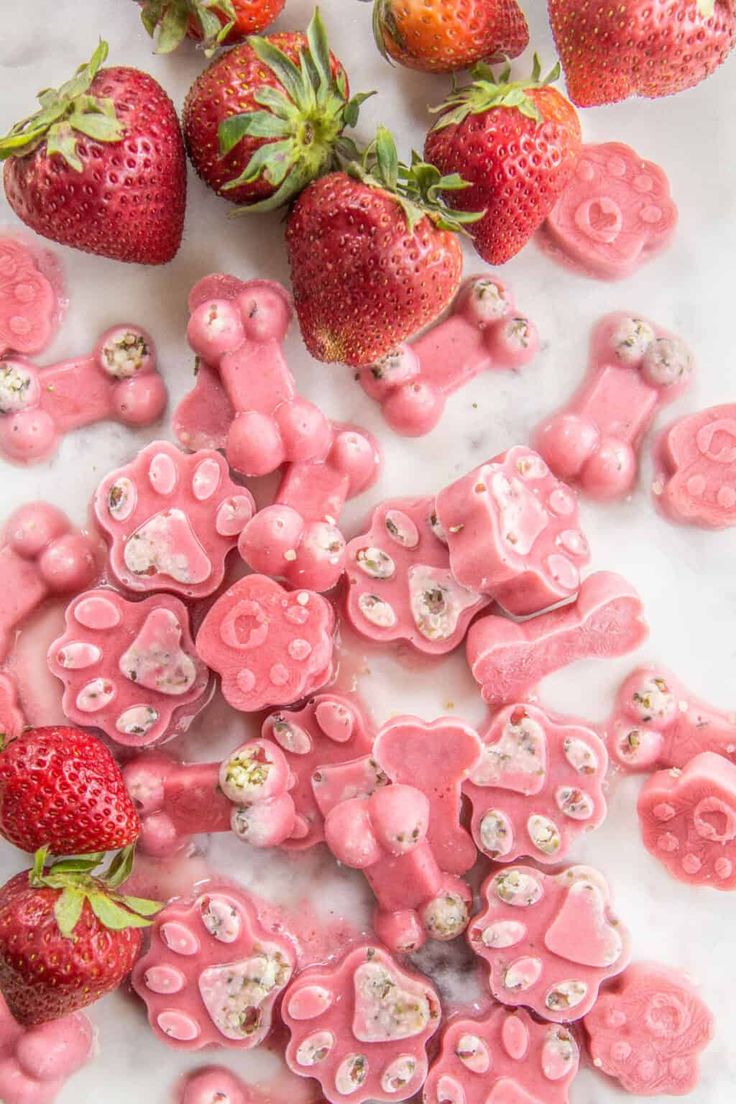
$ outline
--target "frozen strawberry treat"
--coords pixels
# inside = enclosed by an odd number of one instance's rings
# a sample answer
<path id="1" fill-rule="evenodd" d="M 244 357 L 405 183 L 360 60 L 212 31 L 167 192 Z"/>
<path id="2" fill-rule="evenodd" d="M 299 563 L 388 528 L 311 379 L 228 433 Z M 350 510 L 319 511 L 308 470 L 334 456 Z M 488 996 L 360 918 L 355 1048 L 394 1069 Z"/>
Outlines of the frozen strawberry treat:
<path id="1" fill-rule="evenodd" d="M 50 251 L 40 250 L 11 234 L 0 233 L 0 357 L 11 352 L 22 356 L 39 353 L 51 342 L 66 303 L 60 266 Z"/>
<path id="2" fill-rule="evenodd" d="M 110 473 L 101 483 L 94 497 L 95 514 L 110 546 L 110 569 L 117 583 L 136 594 L 169 590 L 185 598 L 201 598 L 212 594 L 223 581 L 226 555 L 235 545 L 242 529 L 256 510 L 250 491 L 232 482 L 226 461 L 216 452 L 208 449 L 188 456 L 166 441 L 156 441 L 145 447 L 131 463 Z"/>
<path id="3" fill-rule="evenodd" d="M 521 616 L 536 613 L 576 595 L 580 586 L 580 568 L 587 563 L 590 555 L 587 541 L 580 529 L 576 496 L 551 473 L 546 463 L 536 452 L 524 446 L 516 446 L 494 458 L 442 490 L 436 500 L 437 517 L 448 542 L 451 572 L 459 584 L 492 597 L 511 614 Z"/>
<path id="4" fill-rule="evenodd" d="M 680 971 L 657 963 L 636 963 L 603 989 L 596 1005 L 584 1020 L 588 1048 L 595 1067 L 618 1081 L 623 1089 L 639 1096 L 666 1094 L 679 1096 L 693 1092 L 699 1081 L 699 1057 L 715 1033 L 713 1016 L 686 975 Z"/>
<path id="5" fill-rule="evenodd" d="M 441 1010 L 438 996 L 430 982 L 421 975 L 404 969 L 382 948 L 362 945 L 351 951 L 339 964 L 313 967 L 303 971 L 287 990 L 281 1014 L 291 1034 L 285 1057 L 290 1068 L 300 1076 L 316 1078 L 328 1104 L 342 1104 L 347 1100 L 359 1104 L 368 1101 L 405 1101 L 414 1097 L 425 1081 L 428 1065 L 425 1047 L 439 1026 Z"/>
<path id="6" fill-rule="evenodd" d="M 221 1066 L 208 1066 L 194 1071 L 183 1079 L 176 1097 L 177 1104 L 268 1104 L 267 1098 L 261 1093 L 245 1083 L 230 1070 Z"/>
<path id="7" fill-rule="evenodd" d="M 652 486 L 655 504 L 670 521 L 716 530 L 736 526 L 736 404 L 723 404 L 683 417 L 660 434 L 654 446 L 655 477 Z"/>
<path id="8" fill-rule="evenodd" d="M 26 723 L 18 701 L 17 687 L 12 677 L 5 673 L 0 673 L 0 747 L 16 738 L 21 732 Z"/>
<path id="9" fill-rule="evenodd" d="M 48 655 L 49 668 L 64 684 L 63 708 L 66 716 L 76 724 L 98 727 L 115 743 L 137 747 L 160 743 L 186 730 L 212 694 L 210 672 L 196 654 L 191 634 L 188 610 L 179 599 L 169 595 L 156 595 L 134 603 L 110 589 L 102 588 L 82 593 L 66 609 L 66 632 L 51 644 Z"/>
<path id="10" fill-rule="evenodd" d="M 683 340 L 647 320 L 621 313 L 604 316 L 592 333 L 588 370 L 585 379 L 565 408 L 538 426 L 532 442 L 557 476 L 577 486 L 592 498 L 603 500 L 623 498 L 634 488 L 638 470 L 638 455 L 642 440 L 658 410 L 681 395 L 689 387 L 693 365 L 692 355 Z"/>
<path id="11" fill-rule="evenodd" d="M 559 1023 L 581 1019 L 595 1004 L 601 983 L 623 971 L 630 957 L 629 936 L 613 912 L 608 885 L 601 873 L 586 866 L 572 866 L 557 874 L 546 874 L 529 866 L 514 866 L 491 875 L 480 890 L 484 910 L 472 919 L 467 935 L 472 949 L 489 964 L 489 989 L 498 1002 L 512 1006 L 523 1005 L 544 1019 Z"/>
<path id="12" fill-rule="evenodd" d="M 4 1104 L 53 1104 L 67 1079 L 86 1065 L 94 1052 L 95 1036 L 92 1025 L 83 1013 L 77 1012 L 60 1019 L 25 1029 L 12 1017 L 2 996 L 0 994 L 0 1098 Z"/>
<path id="13" fill-rule="evenodd" d="M 295 965 L 295 952 L 291 941 L 266 929 L 259 921 L 254 903 L 245 891 L 214 885 L 194 900 L 173 900 L 156 916 L 149 950 L 135 965 L 132 977 L 133 988 L 146 1003 L 151 1027 L 162 1040 L 180 1050 L 196 1050 L 209 1046 L 251 1049 L 260 1045 L 271 1031 L 274 1006 L 290 979 Z"/>

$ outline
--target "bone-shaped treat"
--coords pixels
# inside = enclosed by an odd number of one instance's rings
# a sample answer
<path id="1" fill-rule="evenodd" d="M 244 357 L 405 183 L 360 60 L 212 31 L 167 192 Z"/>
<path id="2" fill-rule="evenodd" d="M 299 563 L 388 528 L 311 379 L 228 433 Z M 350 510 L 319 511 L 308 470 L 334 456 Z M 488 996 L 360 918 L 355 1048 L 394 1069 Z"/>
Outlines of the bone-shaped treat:
<path id="1" fill-rule="evenodd" d="M 0 238 L 0 357 L 9 352 L 25 355 L 38 353 L 48 345 L 54 334 L 66 302 L 63 292 L 63 282 L 60 268 L 53 254 L 46 250 L 41 250 L 12 235 L 2 234 Z"/>
<path id="2" fill-rule="evenodd" d="M 17 1023 L 8 1009 L 4 999 L 0 994 L 0 1098 L 4 1104 L 53 1104 L 66 1081 L 90 1060 L 94 1051 L 95 1033 L 91 1024 L 84 1014 L 77 1012 L 58 1020 L 27 1028 Z"/>
<path id="3" fill-rule="evenodd" d="M 6 673 L 0 673 L 0 741 L 3 745 L 20 735 L 26 723 L 18 701 L 17 687 L 12 677 Z"/>
<path id="4" fill-rule="evenodd" d="M 654 447 L 655 474 L 652 487 L 655 502 L 664 515 L 673 521 L 716 530 L 736 525 L 736 404 L 731 403 L 709 408 L 681 419 L 660 433 Z"/>

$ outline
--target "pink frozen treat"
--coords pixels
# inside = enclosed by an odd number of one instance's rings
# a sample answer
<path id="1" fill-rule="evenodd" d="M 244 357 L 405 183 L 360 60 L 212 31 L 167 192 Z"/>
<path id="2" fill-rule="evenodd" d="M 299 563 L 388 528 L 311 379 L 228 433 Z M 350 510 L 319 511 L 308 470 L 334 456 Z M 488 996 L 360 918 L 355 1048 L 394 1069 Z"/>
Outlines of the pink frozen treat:
<path id="1" fill-rule="evenodd" d="M 578 836 L 599 826 L 607 815 L 603 789 L 608 763 L 606 747 L 593 730 L 579 722 L 555 720 L 536 706 L 511 705 L 496 715 L 483 738 L 483 756 L 462 788 L 472 803 L 472 834 L 478 848 L 496 862 L 511 862 L 526 855 L 543 864 L 555 863 L 566 857 Z"/>
<path id="2" fill-rule="evenodd" d="M 357 1104 L 367 1101 L 407 1101 L 423 1086 L 427 1073 L 426 1044 L 439 1027 L 441 1010 L 438 995 L 429 981 L 421 975 L 403 969 L 385 950 L 375 946 L 360 946 L 349 953 L 339 965 L 308 968 L 291 984 L 285 996 L 282 1014 L 292 1036 L 286 1051 L 286 1062 L 297 1075 L 318 1079 L 328 1104 L 343 1104 L 347 1100 Z"/>
<path id="3" fill-rule="evenodd" d="M 486 702 L 497 705 L 523 697 L 544 677 L 578 659 L 615 657 L 634 650 L 645 640 L 648 632 L 640 598 L 632 586 L 620 576 L 609 572 L 599 572 L 587 577 L 582 583 L 577 599 L 571 604 L 548 612 L 521 624 L 494 613 L 480 618 L 470 628 L 466 643 L 468 664 Z"/>
<path id="4" fill-rule="evenodd" d="M 227 463 L 219 453 L 207 449 L 188 456 L 166 441 L 155 441 L 145 447 L 131 463 L 110 473 L 101 483 L 93 499 L 96 515 L 110 546 L 110 567 L 116 581 L 126 589 L 140 594 L 167 590 L 189 599 L 211 595 L 223 581 L 226 556 L 256 509 L 251 493 L 230 479 Z"/>
<path id="5" fill-rule="evenodd" d="M 736 525 L 736 404 L 727 404 L 707 409 L 681 419 L 660 434 L 654 447 L 655 475 L 652 489 L 657 506 L 670 520 L 707 529 L 721 529 Z"/>
<path id="6" fill-rule="evenodd" d="M 626 1091 L 641 1096 L 664 1094 L 683 1095 L 693 1092 L 699 1081 L 699 1055 L 712 1039 L 714 1031 L 713 1016 L 698 994 L 689 978 L 683 972 L 655 963 L 635 963 L 601 992 L 597 1004 L 584 1020 L 588 1047 L 595 1067 L 617 1080 Z"/>
<path id="7" fill-rule="evenodd" d="M 508 612 L 519 616 L 534 614 L 576 595 L 580 586 L 580 568 L 588 562 L 590 554 L 587 541 L 579 527 L 577 501 L 571 490 L 554 477 L 541 456 L 525 446 L 517 446 L 478 467 L 440 492 L 436 500 L 437 517 L 448 542 L 451 571 L 459 584 L 494 597 Z"/>
<path id="8" fill-rule="evenodd" d="M 482 1020 L 455 1019 L 443 1034 L 440 1051 L 431 1066 L 422 1097 L 423 1104 L 568 1104 L 568 1091 L 578 1068 L 579 1050 L 574 1038 L 566 1028 L 556 1025 L 536 1023 L 523 1008 L 512 1012 L 495 1005 Z"/>
<path id="9" fill-rule="evenodd" d="M 2 234 L 0 238 L 0 357 L 9 352 L 25 355 L 38 353 L 48 345 L 55 332 L 62 311 L 63 299 L 61 274 L 58 264 L 50 252 L 38 250 L 12 235 Z"/>
<path id="10" fill-rule="evenodd" d="M 630 147 L 622 143 L 584 145 L 577 163 L 575 174 L 545 222 L 541 234 L 550 254 L 560 253 L 562 258 L 589 275 L 604 279 L 620 279 L 631 275 L 645 262 L 666 248 L 672 239 L 678 222 L 678 211 L 670 195 L 669 181 L 660 166 L 643 159 Z"/>
<path id="11" fill-rule="evenodd" d="M 180 1104 L 268 1104 L 266 1098 L 246 1084 L 230 1070 L 223 1067 L 211 1066 L 197 1070 L 186 1076 L 176 1100 Z"/>
<path id="12" fill-rule="evenodd" d="M 200 658 L 221 676 L 222 692 L 229 704 L 244 712 L 254 712 L 268 707 L 291 704 L 308 696 L 326 684 L 332 675 L 334 612 L 330 602 L 309 590 L 287 591 L 272 579 L 262 575 L 249 575 L 239 580 L 219 597 L 208 613 L 197 635 L 196 646 Z"/>
<path id="13" fill-rule="evenodd" d="M 248 1049 L 259 1046 L 270 1033 L 275 1003 L 293 974 L 296 958 L 291 941 L 266 929 L 259 921 L 254 903 L 246 892 L 230 887 L 213 887 L 194 900 L 172 900 L 155 918 L 149 951 L 137 962 L 132 975 L 132 986 L 147 1005 L 149 1021 L 156 1035 L 179 1050 L 197 1050 L 208 1045 Z"/>
<path id="14" fill-rule="evenodd" d="M 488 598 L 456 583 L 451 572 L 447 544 L 434 516 L 434 500 L 430 498 L 386 500 L 375 509 L 368 532 L 353 539 L 347 547 L 347 583 L 346 614 L 353 628 L 368 639 L 381 643 L 397 640 L 406 640 L 419 651 L 430 654 L 446 654 L 462 642 L 472 617 L 489 602 Z"/>
<path id="15" fill-rule="evenodd" d="M 48 655 L 49 670 L 64 683 L 63 710 L 74 724 L 97 727 L 118 744 L 137 747 L 164 742 L 185 730 L 210 697 L 210 673 L 196 654 L 190 630 L 188 610 L 180 600 L 170 595 L 157 595 L 132 603 L 110 589 L 95 589 L 76 597 L 66 609 L 66 632 L 52 643 Z"/>
<path id="16" fill-rule="evenodd" d="M 456 938 L 466 928 L 472 894 L 463 880 L 441 871 L 428 840 L 430 801 L 420 790 L 409 785 L 394 784 L 377 790 L 370 797 L 343 801 L 329 812 L 325 821 L 325 839 L 335 858 L 345 866 L 362 870 L 379 904 L 373 920 L 376 934 L 392 950 L 404 952 L 416 950 L 429 938 L 446 941 Z"/>
<path id="17" fill-rule="evenodd" d="M 380 766 L 393 782 L 412 786 L 424 793 L 430 804 L 429 828 L 427 838 L 439 866 L 448 873 L 463 874 L 472 867 L 477 857 L 476 848 L 468 832 L 460 823 L 463 784 L 481 759 L 482 746 L 478 734 L 468 725 L 449 717 L 444 717 L 429 723 L 414 717 L 408 716 L 394 719 L 382 728 L 375 742 L 374 755 Z"/>
<path id="18" fill-rule="evenodd" d="M 450 315 L 430 329 L 411 345 L 403 344 L 375 365 L 361 369 L 357 377 L 366 393 L 381 403 L 385 419 L 398 432 L 408 436 L 421 436 L 434 428 L 441 418 L 447 397 L 481 372 L 492 369 L 517 369 L 528 363 L 538 351 L 539 343 L 536 329 L 527 317 L 518 313 L 509 289 L 500 281 L 490 277 L 476 277 L 466 283 L 457 296 Z"/>
<path id="19" fill-rule="evenodd" d="M 689 386 L 693 363 L 692 355 L 682 340 L 650 322 L 621 312 L 604 316 L 592 333 L 588 372 L 581 386 L 564 409 L 536 427 L 533 443 L 557 476 L 576 485 L 590 497 L 603 500 L 625 497 L 635 486 L 638 468 L 638 453 L 644 436 L 658 410 L 681 395 Z"/>
<path id="20" fill-rule="evenodd" d="M 6 522 L 0 546 L 0 577 L 2 581 L 0 592 L 0 660 L 7 655 L 13 642 L 15 628 L 48 597 L 81 590 L 90 584 L 97 573 L 94 547 L 89 537 L 82 532 L 73 530 L 66 516 L 54 506 L 41 502 L 21 506 Z"/>
<path id="21" fill-rule="evenodd" d="M 22 731 L 26 722 L 19 705 L 16 685 L 11 676 L 5 673 L 0 673 L 0 745 L 2 746 L 18 736 Z"/>
<path id="22" fill-rule="evenodd" d="M 82 1068 L 91 1058 L 94 1047 L 94 1031 L 88 1019 L 81 1013 L 76 1013 L 58 1020 L 29 1028 L 22 1027 L 12 1017 L 2 996 L 0 994 L 0 1098 L 4 1104 L 52 1104 L 68 1078 Z"/>
<path id="23" fill-rule="evenodd" d="M 471 948 L 489 964 L 489 988 L 496 1001 L 513 1006 L 523 1005 L 541 1017 L 558 1023 L 577 1020 L 586 1015 L 596 1002 L 600 984 L 623 971 L 630 957 L 629 935 L 612 911 L 608 884 L 599 872 L 586 866 L 573 866 L 556 875 L 546 874 L 529 866 L 515 866 L 489 876 L 480 893 L 487 907 L 471 921 L 468 933 Z"/>

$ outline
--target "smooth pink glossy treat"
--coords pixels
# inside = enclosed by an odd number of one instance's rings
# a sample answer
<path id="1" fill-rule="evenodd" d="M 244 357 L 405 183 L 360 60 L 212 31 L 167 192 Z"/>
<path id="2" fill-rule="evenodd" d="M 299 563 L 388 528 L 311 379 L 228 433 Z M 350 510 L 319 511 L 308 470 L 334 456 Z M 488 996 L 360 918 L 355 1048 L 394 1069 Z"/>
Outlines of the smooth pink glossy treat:
<path id="1" fill-rule="evenodd" d="M 292 1035 L 286 1051 L 286 1062 L 297 1075 L 318 1079 L 328 1104 L 343 1104 L 347 1100 L 359 1104 L 365 1101 L 406 1101 L 422 1087 L 427 1074 L 426 1044 L 439 1027 L 441 1011 L 438 995 L 428 979 L 404 969 L 380 946 L 360 946 L 348 954 L 339 965 L 308 968 L 289 986 L 281 1014 Z"/>
<path id="2" fill-rule="evenodd" d="M 630 958 L 629 935 L 612 910 L 607 881 L 596 869 L 575 865 L 553 876 L 528 866 L 513 866 L 490 876 L 480 890 L 485 909 L 472 919 L 467 933 L 472 949 L 488 963 L 490 992 L 500 1003 L 513 1006 L 523 1005 L 544 1019 L 559 1023 L 578 1020 L 589 1012 L 597 1000 L 599 985 L 624 969 Z"/>
<path id="3" fill-rule="evenodd" d="M 0 1098 L 4 1104 L 52 1104 L 68 1078 L 81 1069 L 91 1059 L 94 1049 L 95 1036 L 91 1023 L 82 1013 L 76 1013 L 58 1020 L 29 1028 L 22 1027 L 12 1017 L 1 994 L 0 997 Z"/>
<path id="4" fill-rule="evenodd" d="M 366 393 L 381 403 L 385 419 L 398 432 L 408 436 L 421 436 L 433 429 L 441 418 L 447 397 L 483 371 L 498 369 L 519 369 L 530 361 L 538 351 L 539 341 L 536 329 L 527 317 L 518 313 L 509 289 L 500 281 L 488 276 L 474 278 L 466 283 L 457 296 L 448 317 L 436 324 L 411 345 L 403 344 L 376 364 L 359 370 L 357 378 Z"/>
<path id="5" fill-rule="evenodd" d="M 639 1096 L 688 1094 L 696 1088 L 700 1077 L 699 1056 L 712 1039 L 715 1027 L 713 1016 L 686 975 L 680 971 L 657 963 L 635 963 L 602 991 L 595 1007 L 584 1019 L 588 1048 L 596 1068 L 616 1079 L 625 1090 Z"/>
<path id="6" fill-rule="evenodd" d="M 539 455 L 525 446 L 515 446 L 467 474 L 441 491 L 436 500 L 437 515 L 449 547 L 450 565 L 455 579 L 464 586 L 491 596 L 510 613 L 519 616 L 534 614 L 576 595 L 580 586 L 580 569 L 591 558 L 587 541 L 579 526 L 577 502 L 574 493 L 556 478 Z"/>
<path id="7" fill-rule="evenodd" d="M 678 210 L 671 197 L 668 178 L 659 166 L 643 159 L 630 146 L 617 142 L 583 145 L 576 167 L 576 172 L 542 227 L 540 241 L 549 253 L 594 277 L 604 279 L 620 279 L 631 275 L 645 262 L 663 250 L 670 244 L 678 223 Z"/>
<path id="8" fill-rule="evenodd" d="M 185 1077 L 176 1099 L 178 1104 L 270 1104 L 270 1098 L 244 1082 L 230 1070 L 224 1067 L 210 1066 L 193 1071 Z"/>
<path id="9" fill-rule="evenodd" d="M 526 696 L 542 678 L 578 659 L 616 657 L 632 651 L 646 639 L 648 632 L 641 601 L 635 589 L 621 576 L 608 572 L 598 572 L 583 580 L 577 599 L 571 604 L 548 612 L 521 624 L 494 613 L 480 618 L 470 628 L 466 642 L 468 664 L 486 702 L 498 705 Z"/>
<path id="10" fill-rule="evenodd" d="M 656 505 L 671 521 L 717 530 L 736 525 L 736 404 L 725 404 L 706 409 L 681 419 L 660 434 L 654 446 L 655 474 L 652 489 Z"/>
<path id="11" fill-rule="evenodd" d="M 38 249 L 13 235 L 1 234 L 0 239 L 0 357 L 10 352 L 22 355 L 39 353 L 48 345 L 54 335 L 66 301 L 63 295 L 61 269 L 52 253 Z"/>
<path id="12" fill-rule="evenodd" d="M 568 1104 L 568 1092 L 579 1065 L 579 1050 L 573 1035 L 563 1026 L 536 1023 L 523 1008 L 512 1012 L 496 1005 L 482 1020 L 455 1019 L 443 1034 L 440 1051 L 431 1066 L 422 1097 L 423 1104 Z"/>
<path id="13" fill-rule="evenodd" d="M 297 955 L 291 941 L 266 929 L 258 919 L 255 904 L 246 892 L 230 887 L 212 887 L 193 901 L 172 901 L 155 917 L 149 951 L 137 962 L 132 975 L 133 988 L 146 1003 L 151 1027 L 161 1039 L 179 1050 L 197 1050 L 208 1045 L 249 1049 L 259 1046 L 270 1033 L 275 1004 L 293 974 Z"/>
<path id="14" fill-rule="evenodd" d="M 605 500 L 625 497 L 634 488 L 638 471 L 638 454 L 643 438 L 658 410 L 681 395 L 689 387 L 693 365 L 692 355 L 682 339 L 646 320 L 620 312 L 605 316 L 594 329 L 591 340 L 588 371 L 581 386 L 564 408 L 537 427 L 532 442 L 555 474 L 578 487 L 592 498 Z"/>
<path id="15" fill-rule="evenodd" d="M 226 460 L 218 453 L 207 449 L 189 456 L 166 441 L 155 441 L 144 448 L 131 463 L 110 473 L 101 483 L 94 497 L 95 513 L 110 546 L 110 567 L 115 580 L 126 589 L 140 594 L 168 590 L 188 599 L 211 595 L 223 581 L 226 555 L 234 547 L 243 528 L 256 510 L 251 493 L 231 480 Z"/>
<path id="16" fill-rule="evenodd" d="M 6 673 L 0 673 L 0 743 L 4 744 L 20 735 L 26 722 L 19 704 L 17 687 L 12 677 Z"/>

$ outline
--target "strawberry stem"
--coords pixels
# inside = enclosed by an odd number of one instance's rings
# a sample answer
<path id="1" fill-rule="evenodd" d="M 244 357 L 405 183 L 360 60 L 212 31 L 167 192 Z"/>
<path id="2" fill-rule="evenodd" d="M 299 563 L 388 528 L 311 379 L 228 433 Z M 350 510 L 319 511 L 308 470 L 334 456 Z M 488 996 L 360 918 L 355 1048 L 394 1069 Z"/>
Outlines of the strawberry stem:
<path id="1" fill-rule="evenodd" d="M 533 98 L 528 95 L 528 91 L 545 87 L 559 79 L 561 71 L 559 61 L 548 74 L 543 77 L 539 58 L 535 53 L 531 78 L 524 81 L 511 81 L 511 66 L 506 64 L 497 77 L 490 65 L 480 62 L 470 70 L 473 79 L 469 84 L 458 87 L 454 81 L 451 93 L 443 103 L 429 109 L 433 114 L 442 113 L 432 129 L 437 130 L 462 123 L 469 114 L 481 114 L 496 108 L 513 109 L 538 123 L 542 122 L 542 116 Z"/>
<path id="2" fill-rule="evenodd" d="M 192 22 L 197 26 L 206 55 L 211 56 L 223 43 L 237 22 L 237 14 L 232 0 L 145 0 L 141 12 L 141 20 L 149 35 L 157 41 L 156 52 L 160 54 L 170 53 L 178 47 L 186 36 Z"/>

